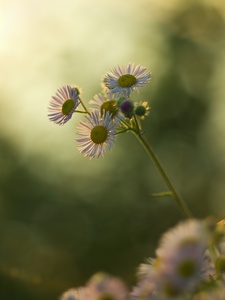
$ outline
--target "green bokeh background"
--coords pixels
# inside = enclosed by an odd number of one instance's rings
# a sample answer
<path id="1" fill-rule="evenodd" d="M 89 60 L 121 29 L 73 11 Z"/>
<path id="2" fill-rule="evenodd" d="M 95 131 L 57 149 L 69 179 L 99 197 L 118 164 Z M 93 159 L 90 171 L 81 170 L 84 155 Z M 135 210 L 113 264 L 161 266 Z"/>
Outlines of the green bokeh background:
<path id="1" fill-rule="evenodd" d="M 154 166 L 134 136 L 130 134 L 120 135 L 112 150 L 106 153 L 105 158 L 90 161 L 77 152 L 75 140 L 76 124 L 83 116 L 75 115 L 69 123 L 61 127 L 49 122 L 47 115 L 47 106 L 56 89 L 64 84 L 75 84 L 82 88 L 82 98 L 86 104 L 99 91 L 102 75 L 119 64 L 125 65 L 129 62 L 141 63 L 153 73 L 151 83 L 132 96 L 134 100 L 148 100 L 151 107 L 150 116 L 143 121 L 143 128 L 152 146 L 196 218 L 214 215 L 218 220 L 225 217 L 225 141 L 225 102 L 225 72 L 225 4 L 221 1 L 142 0 L 137 1 L 73 0 L 58 1 L 12 0 L 0 2 L 1 27 L 0 32 L 0 213 L 0 299 L 11 300 L 58 299 L 61 293 L 71 287 L 83 285 L 94 272 L 103 271 L 122 278 L 130 285 L 135 284 L 135 273 L 137 266 L 154 253 L 160 237 L 163 232 L 184 218 L 171 198 L 153 198 L 150 194 L 166 190 L 165 186 Z"/>

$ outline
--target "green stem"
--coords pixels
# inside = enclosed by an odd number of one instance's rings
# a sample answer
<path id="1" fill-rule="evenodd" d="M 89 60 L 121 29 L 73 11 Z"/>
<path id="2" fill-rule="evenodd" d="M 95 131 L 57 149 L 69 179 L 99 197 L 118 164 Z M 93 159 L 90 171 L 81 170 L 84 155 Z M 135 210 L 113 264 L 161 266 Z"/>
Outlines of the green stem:
<path id="1" fill-rule="evenodd" d="M 79 97 L 80 102 L 84 109 L 86 113 L 88 113 L 90 116 L 90 113 L 84 104 L 81 98 Z"/>
<path id="2" fill-rule="evenodd" d="M 135 114 L 133 116 L 134 121 L 136 126 L 135 127 L 137 130 L 137 134 L 140 135 L 141 135 L 139 122 L 138 121 Z"/>
<path id="3" fill-rule="evenodd" d="M 187 218 L 192 218 L 192 215 L 189 209 L 183 199 L 180 197 L 171 181 L 165 171 L 162 165 L 152 149 L 150 145 L 146 140 L 140 133 L 136 132 L 136 130 L 132 130 L 132 131 L 138 139 L 154 163 L 159 172 L 164 180 L 167 186 L 172 193 L 177 204 Z"/>
<path id="4" fill-rule="evenodd" d="M 89 112 L 85 111 L 75 110 L 76 114 L 77 113 L 89 114 Z"/>

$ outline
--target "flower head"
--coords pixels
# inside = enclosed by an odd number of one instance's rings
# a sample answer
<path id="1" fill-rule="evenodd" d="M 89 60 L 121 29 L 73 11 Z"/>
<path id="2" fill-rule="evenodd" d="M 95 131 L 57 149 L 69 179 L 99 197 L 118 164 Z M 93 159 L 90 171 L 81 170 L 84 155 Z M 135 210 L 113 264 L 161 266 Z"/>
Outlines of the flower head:
<path id="1" fill-rule="evenodd" d="M 173 251 L 173 250 L 189 244 L 189 241 L 192 242 L 196 241 L 201 245 L 204 250 L 208 242 L 209 237 L 210 237 L 208 229 L 205 223 L 201 221 L 193 219 L 187 221 L 181 222 L 178 225 L 164 233 L 160 241 L 160 246 L 157 250 L 157 255 L 161 257 L 166 256 L 169 250 Z"/>
<path id="2" fill-rule="evenodd" d="M 154 268 L 154 264 L 156 263 L 156 260 L 150 257 L 147 260 L 146 258 L 146 263 L 143 263 L 139 265 L 137 271 L 137 275 L 139 279 L 145 279 L 149 277 L 150 277 L 153 272 Z"/>
<path id="3" fill-rule="evenodd" d="M 69 85 L 62 87 L 58 89 L 54 97 L 53 95 L 50 103 L 49 110 L 50 113 L 48 115 L 49 119 L 55 123 L 61 125 L 65 124 L 72 116 L 79 104 L 79 91 L 77 88 L 73 88 Z"/>
<path id="4" fill-rule="evenodd" d="M 133 63 L 129 63 L 126 67 L 124 66 L 119 66 L 106 74 L 103 79 L 103 83 L 109 91 L 109 93 L 113 94 L 117 94 L 129 96 L 131 92 L 139 87 L 141 87 L 146 84 L 149 80 L 151 76 L 150 72 L 146 71 L 146 68 L 140 65 L 141 64 L 137 65 Z"/>
<path id="5" fill-rule="evenodd" d="M 146 115 L 147 116 L 149 114 L 150 108 L 147 101 L 144 101 L 140 103 L 135 103 L 135 109 L 134 111 L 136 115 L 142 119 L 144 119 Z"/>
<path id="6" fill-rule="evenodd" d="M 127 300 L 128 298 L 128 290 L 126 286 L 122 280 L 104 273 L 98 273 L 94 275 L 93 275 L 87 285 L 92 300 Z"/>
<path id="7" fill-rule="evenodd" d="M 186 291 L 193 291 L 203 280 L 207 279 L 204 273 L 211 269 L 210 263 L 211 262 L 204 258 L 210 237 L 210 233 L 206 225 L 202 222 L 195 220 L 190 220 L 180 224 L 163 235 L 160 246 L 156 252 L 158 256 L 158 264 L 155 265 L 155 273 L 161 287 L 165 292 L 166 294 L 171 295 L 179 294 Z"/>
<path id="8" fill-rule="evenodd" d="M 118 115 L 119 111 L 119 109 L 117 105 L 117 98 L 115 97 L 106 97 L 102 94 L 99 93 L 94 96 L 92 100 L 89 101 L 89 104 L 93 106 L 93 108 L 99 110 L 101 114 L 101 116 L 107 111 L 111 114 L 112 118 L 114 118 Z"/>
<path id="9" fill-rule="evenodd" d="M 72 288 L 66 291 L 61 295 L 60 300 L 86 300 L 87 298 L 87 289 L 83 287 L 79 287 L 81 288 Z"/>
<path id="10" fill-rule="evenodd" d="M 142 280 L 139 282 L 138 282 L 137 286 L 133 287 L 133 288 L 130 294 L 130 300 L 162 300 L 155 295 L 156 292 L 154 282 L 151 278 L 147 278 L 143 280 Z"/>
<path id="11" fill-rule="evenodd" d="M 133 114 L 134 105 L 132 101 L 128 99 L 126 100 L 124 100 L 120 105 L 121 112 L 123 113 L 125 117 L 130 118 L 132 118 Z"/>
<path id="12" fill-rule="evenodd" d="M 80 120 L 77 134 L 81 137 L 76 139 L 78 146 L 78 150 L 83 154 L 91 159 L 92 158 L 97 157 L 104 156 L 106 149 L 106 147 L 111 148 L 116 139 L 115 133 L 116 133 L 115 123 L 112 120 L 109 112 L 105 112 L 103 116 L 100 115 L 99 111 L 95 110 L 90 113 L 90 115 L 86 117 L 86 122 Z"/>

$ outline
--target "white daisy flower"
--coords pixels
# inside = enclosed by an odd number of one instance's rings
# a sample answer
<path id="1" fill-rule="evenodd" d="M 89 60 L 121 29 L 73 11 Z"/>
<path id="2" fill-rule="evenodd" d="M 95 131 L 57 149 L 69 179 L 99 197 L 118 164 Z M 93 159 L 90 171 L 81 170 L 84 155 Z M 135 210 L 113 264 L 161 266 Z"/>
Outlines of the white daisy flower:
<path id="1" fill-rule="evenodd" d="M 158 290 L 156 285 L 155 278 L 153 277 L 149 277 L 138 282 L 138 284 L 134 287 L 131 289 L 129 300 L 182 300 L 187 299 L 191 300 L 188 298 L 182 297 L 175 295 L 177 296 L 169 296 L 162 292 L 163 291 Z"/>
<path id="2" fill-rule="evenodd" d="M 155 259 L 154 259 L 150 257 L 146 261 L 146 263 L 143 263 L 138 266 L 137 273 L 138 278 L 143 279 L 148 278 L 152 274 L 154 269 Z"/>
<path id="3" fill-rule="evenodd" d="M 90 295 L 89 299 L 96 300 L 128 300 L 128 290 L 126 286 L 122 280 L 116 277 L 114 277 L 104 273 L 98 273 L 94 275 L 93 275 L 87 285 Z"/>
<path id="4" fill-rule="evenodd" d="M 203 249 L 207 245 L 209 237 L 209 232 L 207 227 L 205 223 L 201 221 L 193 219 L 187 221 L 181 222 L 178 225 L 164 233 L 160 241 L 160 246 L 157 250 L 156 252 L 159 257 L 162 257 L 168 254 L 168 250 L 173 250 L 178 248 L 184 244 L 184 245 L 189 241 L 198 241 L 200 245 L 201 243 L 203 247 Z"/>
<path id="5" fill-rule="evenodd" d="M 160 300 L 162 299 L 157 297 L 156 292 L 154 281 L 155 280 L 151 280 L 151 278 L 147 278 L 145 279 L 140 281 L 136 286 L 132 288 L 130 295 L 130 300 Z"/>
<path id="6" fill-rule="evenodd" d="M 156 252 L 158 256 L 157 258 L 158 262 L 155 266 L 155 272 L 159 283 L 160 289 L 165 291 L 165 293 L 172 296 L 187 291 L 193 291 L 202 281 L 206 279 L 203 275 L 208 269 L 211 269 L 210 262 L 205 257 L 206 250 L 209 242 L 210 234 L 205 223 L 195 220 L 188 220 L 188 221 L 181 223 L 177 226 L 164 234 L 161 240 L 161 244 Z"/>
<path id="7" fill-rule="evenodd" d="M 82 288 L 72 288 L 66 291 L 61 295 L 60 300 L 87 300 L 87 292 L 86 288 L 80 287 Z"/>
<path id="8" fill-rule="evenodd" d="M 108 111 L 111 115 L 113 118 L 117 116 L 119 112 L 119 107 L 118 109 L 117 101 L 118 99 L 114 97 L 107 97 L 107 98 L 102 94 L 99 93 L 94 96 L 92 100 L 89 101 L 89 104 L 95 109 L 96 109 L 100 111 L 100 112 L 102 116 L 104 112 Z"/>
<path id="9" fill-rule="evenodd" d="M 65 124 L 72 116 L 74 112 L 80 103 L 79 98 L 79 91 L 77 88 L 73 88 L 69 85 L 62 87 L 58 89 L 55 96 L 53 96 L 48 109 L 50 113 L 48 115 L 49 119 L 55 123 L 61 125 Z"/>
<path id="10" fill-rule="evenodd" d="M 151 76 L 150 72 L 147 71 L 146 68 L 140 65 L 141 64 L 137 65 L 133 63 L 129 63 L 126 67 L 124 66 L 119 66 L 106 74 L 103 79 L 103 83 L 108 90 L 109 94 L 117 94 L 122 95 L 129 96 L 132 91 L 138 88 L 143 86 L 147 83 L 149 82 Z"/>
<path id="11" fill-rule="evenodd" d="M 104 156 L 106 149 L 106 147 L 111 148 L 116 139 L 115 133 L 116 133 L 115 123 L 112 120 L 111 116 L 109 112 L 105 112 L 105 113 L 101 118 L 99 111 L 95 110 L 91 112 L 89 116 L 86 116 L 86 122 L 80 120 L 79 124 L 77 134 L 81 137 L 76 139 L 78 144 L 78 148 L 79 152 L 90 158 L 90 159 L 96 157 Z"/>
<path id="12" fill-rule="evenodd" d="M 214 278 L 215 280 L 216 276 L 216 271 L 214 259 L 212 254 L 210 250 L 209 252 L 209 249 L 206 249 L 206 250 L 203 257 L 203 266 L 201 272 L 201 277 L 202 277 L 204 281 L 206 281 L 210 280 Z"/>

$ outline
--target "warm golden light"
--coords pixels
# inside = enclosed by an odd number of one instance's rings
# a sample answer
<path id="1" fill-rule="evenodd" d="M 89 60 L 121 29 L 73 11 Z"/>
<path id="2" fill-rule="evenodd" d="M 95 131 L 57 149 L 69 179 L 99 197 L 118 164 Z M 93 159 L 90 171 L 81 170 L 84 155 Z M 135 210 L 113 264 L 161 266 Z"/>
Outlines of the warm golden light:
<path id="1" fill-rule="evenodd" d="M 0 2 L 0 221 L 0 274 L 9 286 L 13 280 L 12 290 L 21 284 L 21 291 L 28 290 L 37 293 L 36 285 L 42 289 L 42 297 L 46 290 L 51 299 L 58 299 L 61 292 L 77 280 L 82 283 L 97 265 L 95 259 L 99 260 L 103 268 L 119 272 L 132 281 L 130 270 L 147 249 L 152 249 L 153 240 L 162 230 L 162 222 L 172 223 L 178 216 L 169 201 L 151 199 L 151 195 L 162 189 L 158 195 L 171 196 L 159 182 L 153 166 L 146 163 L 148 158 L 133 138 L 126 132 L 117 135 L 117 140 L 112 150 L 102 159 L 89 160 L 77 151 L 76 134 L 78 120 L 85 118 L 85 113 L 74 113 L 70 121 L 61 127 L 48 120 L 48 108 L 51 98 L 60 87 L 67 84 L 81 89 L 80 98 L 89 109 L 89 102 L 102 88 L 101 81 L 106 73 L 119 65 L 126 65 L 131 62 L 143 65 L 152 73 L 151 82 L 138 92 L 131 94 L 135 103 L 139 103 L 137 116 L 143 120 L 143 131 L 150 139 L 162 158 L 180 188 L 200 216 L 210 207 L 224 218 L 225 130 L 224 118 L 225 112 L 225 52 L 224 28 L 225 5 L 223 0 L 182 1 L 178 0 L 66 0 L 45 1 L 41 0 L 6 0 Z M 100 125 L 97 132 L 91 133 L 97 144 L 101 144 L 106 137 Z M 134 84 L 134 79 L 124 75 L 121 86 L 128 87 Z M 119 109 L 111 98 L 103 104 L 108 110 Z M 64 113 L 68 115 L 73 106 L 68 102 L 69 107 L 63 107 Z M 126 275 L 126 266 L 121 265 L 125 260 L 128 267 Z M 109 263 L 106 256 L 110 256 Z"/>

